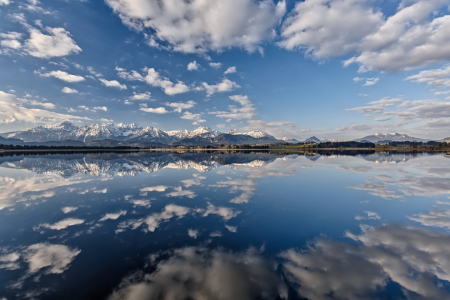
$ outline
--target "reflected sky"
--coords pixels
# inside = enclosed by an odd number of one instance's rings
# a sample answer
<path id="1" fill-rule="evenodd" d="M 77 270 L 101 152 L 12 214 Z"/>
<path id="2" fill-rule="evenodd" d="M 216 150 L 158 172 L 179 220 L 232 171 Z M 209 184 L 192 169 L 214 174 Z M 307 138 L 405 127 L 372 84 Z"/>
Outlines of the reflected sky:
<path id="1" fill-rule="evenodd" d="M 253 153 L 120 153 L 104 153 L 0 156 L 0 299 L 443 299 L 450 298 L 450 161 L 444 153 L 338 153 L 326 152 L 311 154 Z"/>

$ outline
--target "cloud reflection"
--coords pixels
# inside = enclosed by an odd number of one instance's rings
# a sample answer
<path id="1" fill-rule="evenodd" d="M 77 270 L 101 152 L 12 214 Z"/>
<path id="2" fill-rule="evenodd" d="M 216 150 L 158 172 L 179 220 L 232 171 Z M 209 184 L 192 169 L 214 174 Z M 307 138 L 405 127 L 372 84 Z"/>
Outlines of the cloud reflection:
<path id="1" fill-rule="evenodd" d="M 254 249 L 250 249 L 244 252 L 234 253 L 221 250 L 209 250 L 197 247 L 189 247 L 173 251 L 169 258 L 161 261 L 156 266 L 156 271 L 148 274 L 141 272 L 128 277 L 123 280 L 118 289 L 113 292 L 108 300 L 132 300 L 149 299 L 172 300 L 197 299 L 231 299 L 236 300 L 259 299 L 287 299 L 287 289 L 283 282 L 274 270 L 274 264 L 266 259 Z"/>

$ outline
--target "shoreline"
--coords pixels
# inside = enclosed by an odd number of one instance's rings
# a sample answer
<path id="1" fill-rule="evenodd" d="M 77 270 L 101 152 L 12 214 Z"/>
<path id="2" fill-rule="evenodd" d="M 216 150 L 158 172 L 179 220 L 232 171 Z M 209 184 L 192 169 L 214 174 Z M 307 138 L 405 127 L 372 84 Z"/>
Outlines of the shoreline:
<path id="1" fill-rule="evenodd" d="M 243 151 L 261 151 L 274 152 L 278 151 L 299 152 L 333 151 L 364 151 L 385 152 L 390 151 L 413 152 L 424 152 L 428 151 L 439 152 L 445 152 L 450 151 L 450 147 L 432 149 L 435 147 L 419 147 L 415 148 L 393 147 L 363 148 L 314 148 L 310 147 L 306 148 L 296 148 L 293 147 L 289 148 L 282 148 L 260 149 L 256 148 L 242 149 L 213 148 L 209 149 L 200 148 L 186 149 L 160 148 L 161 149 L 143 149 L 139 148 L 125 149 L 74 149 L 67 148 L 59 149 L 0 149 L 0 153 L 29 152 L 177 152 L 184 151 L 182 152 L 197 151 L 226 151 L 230 152 Z"/>

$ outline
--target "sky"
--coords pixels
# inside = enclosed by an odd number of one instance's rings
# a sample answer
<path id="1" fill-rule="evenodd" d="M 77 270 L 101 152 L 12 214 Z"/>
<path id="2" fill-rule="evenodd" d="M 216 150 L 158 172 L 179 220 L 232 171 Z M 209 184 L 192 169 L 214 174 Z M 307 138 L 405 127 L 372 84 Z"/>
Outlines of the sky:
<path id="1" fill-rule="evenodd" d="M 135 123 L 142 126 L 152 126 L 162 130 L 193 129 L 203 125 L 224 132 L 235 128 L 241 131 L 262 130 L 278 138 L 287 137 L 301 140 L 314 135 L 320 138 L 342 140 L 359 138 L 378 132 L 386 133 L 397 132 L 420 138 L 441 139 L 450 136 L 450 0 L 281 0 L 70 0 L 0 0 L 0 133 L 43 125 L 50 125 L 67 120 L 79 125 L 97 123 Z"/>

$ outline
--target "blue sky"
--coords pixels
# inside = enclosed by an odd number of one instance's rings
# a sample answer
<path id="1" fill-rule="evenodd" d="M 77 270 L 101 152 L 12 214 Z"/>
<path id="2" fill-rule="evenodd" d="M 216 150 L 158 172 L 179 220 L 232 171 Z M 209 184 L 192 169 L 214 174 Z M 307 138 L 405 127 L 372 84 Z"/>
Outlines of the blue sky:
<path id="1" fill-rule="evenodd" d="M 450 118 L 450 2 L 441 0 L 313 0 L 299 1 L 215 0 L 203 1 L 164 0 L 46 1 L 0 0 L 0 132 L 16 130 L 68 120 L 80 124 L 111 122 L 136 123 L 143 126 L 153 126 L 163 130 L 194 129 L 201 125 L 224 131 L 236 128 L 242 131 L 263 130 L 278 137 L 304 139 L 312 135 L 339 140 L 357 138 L 377 132 L 398 132 L 424 138 L 437 139 L 449 136 Z"/>

